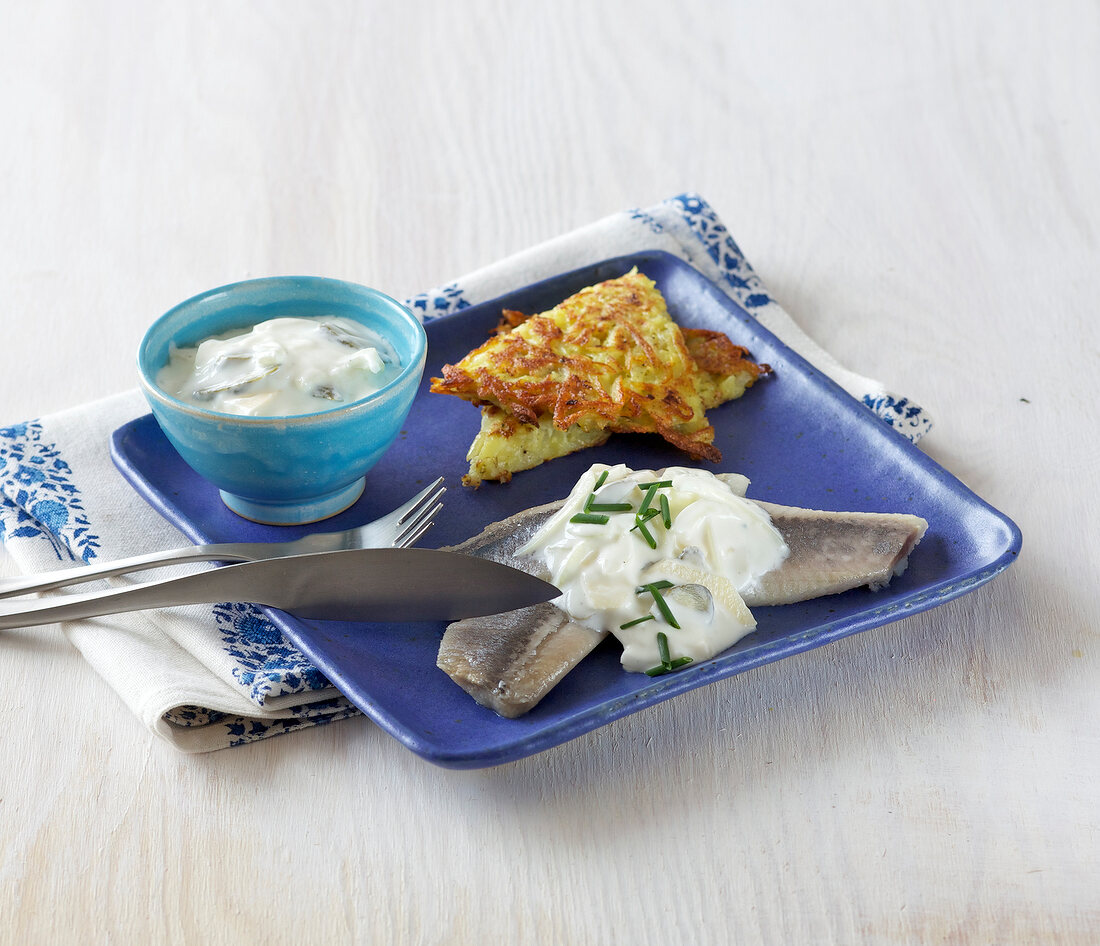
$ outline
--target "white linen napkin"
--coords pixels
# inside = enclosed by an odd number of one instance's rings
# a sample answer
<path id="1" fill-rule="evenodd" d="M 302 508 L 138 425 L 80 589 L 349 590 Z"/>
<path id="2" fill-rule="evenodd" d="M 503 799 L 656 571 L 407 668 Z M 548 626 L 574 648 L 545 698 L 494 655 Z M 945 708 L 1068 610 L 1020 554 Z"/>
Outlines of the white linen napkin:
<path id="1" fill-rule="evenodd" d="M 147 727 L 183 751 L 213 751 L 355 715 L 359 713 L 254 606 L 241 603 L 134 613 L 63 624 L 63 633 Z M 148 410 L 137 390 L 59 413 L 0 429 L 0 539 L 22 572 L 32 573 L 95 560 L 106 560 L 181 545 L 179 532 L 136 496 L 109 459 L 109 441 L 112 431 Z M 437 319 L 541 279 L 611 257 L 647 250 L 664 250 L 687 261 L 711 279 L 760 322 L 908 438 L 917 441 L 932 425 L 921 406 L 845 369 L 806 336 L 766 291 L 714 211 L 699 195 L 684 194 L 645 209 L 620 213 L 504 260 L 406 302 L 425 321 Z M 110 579 L 116 585 L 148 579 L 149 573 L 133 578 Z"/>

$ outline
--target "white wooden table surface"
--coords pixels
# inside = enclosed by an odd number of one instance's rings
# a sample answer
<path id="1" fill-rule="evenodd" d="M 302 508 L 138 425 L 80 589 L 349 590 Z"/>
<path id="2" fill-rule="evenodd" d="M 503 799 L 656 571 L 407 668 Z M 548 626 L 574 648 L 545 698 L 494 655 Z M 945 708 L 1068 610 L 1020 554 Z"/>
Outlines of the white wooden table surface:
<path id="1" fill-rule="evenodd" d="M 0 11 L 0 424 L 26 419 L 132 387 L 135 343 L 155 315 L 198 290 L 244 277 L 293 271 L 347 277 L 404 297 L 611 213 L 695 189 L 711 202 L 781 304 L 843 363 L 920 399 L 937 417 L 922 449 L 1022 526 L 1025 552 L 1011 571 L 964 599 L 669 701 L 529 760 L 483 771 L 450 772 L 423 762 L 362 718 L 194 758 L 152 737 L 54 628 L 0 634 L 0 943 L 277 943 L 1083 943 L 1100 941 L 1098 534 L 1100 300 L 1100 10 L 1093 2 L 702 2 L 428 3 L 0 2 Z"/>

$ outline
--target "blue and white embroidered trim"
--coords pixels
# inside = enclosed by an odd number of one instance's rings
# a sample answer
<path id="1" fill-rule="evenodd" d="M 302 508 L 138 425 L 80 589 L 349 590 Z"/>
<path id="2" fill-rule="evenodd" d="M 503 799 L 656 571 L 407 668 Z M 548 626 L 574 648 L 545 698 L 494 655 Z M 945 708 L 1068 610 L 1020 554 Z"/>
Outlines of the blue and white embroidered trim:
<path id="1" fill-rule="evenodd" d="M 37 420 L 0 429 L 0 491 L 3 495 L 0 511 L 0 543 L 11 539 L 41 537 L 48 540 L 59 560 L 92 561 L 100 546 L 99 536 L 93 533 L 82 503 L 80 491 L 72 479 L 72 472 L 55 445 L 42 439 L 42 427 Z"/>
<path id="2" fill-rule="evenodd" d="M 212 611 L 226 653 L 234 662 L 232 675 L 258 705 L 263 706 L 267 699 L 288 694 L 316 691 L 328 687 L 329 682 L 256 606 L 242 603 L 225 603 L 214 606 Z"/>

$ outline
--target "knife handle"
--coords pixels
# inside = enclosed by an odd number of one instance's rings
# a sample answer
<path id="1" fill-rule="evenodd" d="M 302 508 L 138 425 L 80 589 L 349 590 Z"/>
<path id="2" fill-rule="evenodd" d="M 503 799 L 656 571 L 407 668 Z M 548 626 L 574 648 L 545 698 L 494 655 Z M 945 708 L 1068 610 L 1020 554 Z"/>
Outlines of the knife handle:
<path id="1" fill-rule="evenodd" d="M 21 607 L 0 609 L 0 630 L 47 624 L 139 610 L 231 600 L 232 595 L 225 596 L 225 583 L 219 574 L 236 566 L 226 566 L 212 571 L 143 583 L 129 588 L 111 589 L 59 596 L 28 603 L 20 602 Z"/>
<path id="2" fill-rule="evenodd" d="M 280 546 L 276 543 L 260 544 L 227 543 L 216 545 L 203 545 L 153 552 L 102 563 L 95 563 L 54 570 L 46 573 L 0 580 L 0 598 L 53 590 L 75 583 L 83 583 L 133 572 L 171 565 L 211 561 L 247 561 L 280 553 Z"/>

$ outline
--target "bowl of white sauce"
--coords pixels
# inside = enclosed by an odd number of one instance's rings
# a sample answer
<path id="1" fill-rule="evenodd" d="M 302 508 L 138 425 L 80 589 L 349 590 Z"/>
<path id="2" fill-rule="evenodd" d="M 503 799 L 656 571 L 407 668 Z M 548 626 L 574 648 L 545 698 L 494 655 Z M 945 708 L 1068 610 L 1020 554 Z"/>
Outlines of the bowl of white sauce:
<path id="1" fill-rule="evenodd" d="M 408 309 L 382 292 L 352 283 L 319 277 L 274 277 L 237 283 L 204 292 L 170 309 L 149 328 L 138 350 L 140 385 L 163 432 L 185 462 L 217 487 L 226 506 L 243 517 L 263 523 L 298 524 L 326 519 L 353 504 L 366 487 L 366 475 L 398 436 L 423 376 L 427 343 L 423 327 Z"/>

